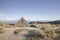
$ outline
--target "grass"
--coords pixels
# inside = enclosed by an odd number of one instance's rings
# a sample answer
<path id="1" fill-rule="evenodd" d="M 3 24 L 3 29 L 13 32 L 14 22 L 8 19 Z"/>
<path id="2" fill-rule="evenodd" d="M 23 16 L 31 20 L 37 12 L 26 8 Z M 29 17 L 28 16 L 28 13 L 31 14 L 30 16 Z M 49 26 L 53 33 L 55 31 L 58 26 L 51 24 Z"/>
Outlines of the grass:
<path id="1" fill-rule="evenodd" d="M 14 32 L 14 34 L 17 34 L 23 31 L 23 29 L 16 29 Z"/>
<path id="2" fill-rule="evenodd" d="M 4 33 L 4 29 L 2 28 L 0 28 L 0 34 Z"/>
<path id="3" fill-rule="evenodd" d="M 53 25 L 53 24 L 35 24 L 35 25 L 31 25 L 31 27 L 33 27 L 39 29 L 39 30 L 30 30 L 29 31 L 28 30 L 26 31 L 26 29 L 17 29 L 14 31 L 14 34 L 19 34 L 20 33 L 21 34 L 22 33 L 22 34 L 25 34 L 26 40 L 53 40 L 54 39 L 55 40 L 56 39 L 56 40 L 60 40 L 60 28 L 55 30 L 52 30 L 52 28 L 55 28 L 56 26 L 55 24 Z M 12 28 L 12 27 L 15 27 L 14 25 L 6 25 L 7 28 Z M 0 28 L 0 34 L 4 33 L 4 29 L 3 28 Z M 60 27 L 60 24 L 58 25 Z M 3 25 L 1 24 L 2 27 Z M 25 34 L 25 32 L 27 33 Z M 58 35 L 56 35 L 57 33 Z M 40 30 L 42 30 L 40 31 Z M 41 31 L 42 31 L 42 32 Z"/>

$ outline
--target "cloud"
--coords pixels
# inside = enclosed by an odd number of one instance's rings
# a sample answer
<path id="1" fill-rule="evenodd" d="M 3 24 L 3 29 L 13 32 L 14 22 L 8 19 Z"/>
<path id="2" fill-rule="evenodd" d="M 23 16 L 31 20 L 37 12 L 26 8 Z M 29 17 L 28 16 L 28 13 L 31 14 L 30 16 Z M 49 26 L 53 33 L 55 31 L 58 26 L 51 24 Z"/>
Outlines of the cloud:
<path id="1" fill-rule="evenodd" d="M 0 13 L 0 20 L 4 20 L 5 16 L 4 14 Z"/>
<path id="2" fill-rule="evenodd" d="M 18 19 L 16 18 L 5 18 L 5 20 L 9 21 L 13 21 Z"/>
<path id="3" fill-rule="evenodd" d="M 4 17 L 5 15 L 1 13 L 0 12 L 0 17 Z"/>
<path id="4" fill-rule="evenodd" d="M 5 20 L 5 14 L 4 16 L 3 12 L 0 11 L 0 20 Z"/>
<path id="5" fill-rule="evenodd" d="M 14 21 L 19 19 L 16 18 L 0 18 L 0 20 L 9 21 Z"/>
<path id="6" fill-rule="evenodd" d="M 14 17 L 10 18 L 12 17 L 7 17 L 6 15 L 1 12 L 0 13 L 0 20 L 4 20 L 9 21 L 17 20 L 17 18 L 12 18 Z"/>

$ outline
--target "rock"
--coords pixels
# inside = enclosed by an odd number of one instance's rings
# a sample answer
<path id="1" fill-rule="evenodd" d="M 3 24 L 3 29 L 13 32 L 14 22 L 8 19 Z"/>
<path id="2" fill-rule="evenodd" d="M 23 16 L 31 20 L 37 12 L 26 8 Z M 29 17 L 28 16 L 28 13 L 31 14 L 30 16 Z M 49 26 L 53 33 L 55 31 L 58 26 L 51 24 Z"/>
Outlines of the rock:
<path id="1" fill-rule="evenodd" d="M 15 25 L 19 27 L 28 27 L 29 25 L 27 21 L 22 17 Z"/>

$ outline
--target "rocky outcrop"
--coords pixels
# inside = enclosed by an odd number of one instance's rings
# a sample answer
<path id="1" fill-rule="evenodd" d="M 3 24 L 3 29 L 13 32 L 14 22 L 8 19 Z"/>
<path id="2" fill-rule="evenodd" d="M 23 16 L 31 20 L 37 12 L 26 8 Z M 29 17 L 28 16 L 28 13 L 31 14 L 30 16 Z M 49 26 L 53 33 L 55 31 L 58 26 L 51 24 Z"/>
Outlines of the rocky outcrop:
<path id="1" fill-rule="evenodd" d="M 28 27 L 29 25 L 27 21 L 22 17 L 15 25 L 19 27 Z"/>

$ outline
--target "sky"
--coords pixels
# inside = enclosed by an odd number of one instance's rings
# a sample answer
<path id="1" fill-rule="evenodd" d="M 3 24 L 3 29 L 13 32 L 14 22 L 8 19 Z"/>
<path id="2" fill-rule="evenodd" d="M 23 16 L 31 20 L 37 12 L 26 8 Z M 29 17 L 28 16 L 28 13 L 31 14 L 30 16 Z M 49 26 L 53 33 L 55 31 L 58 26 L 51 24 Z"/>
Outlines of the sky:
<path id="1" fill-rule="evenodd" d="M 23 17 L 27 20 L 36 20 L 34 21 L 41 20 L 60 20 L 60 0 L 0 0 L 0 20 L 11 20 L 9 21 L 13 20 L 17 20 L 21 18 L 22 17 Z"/>

